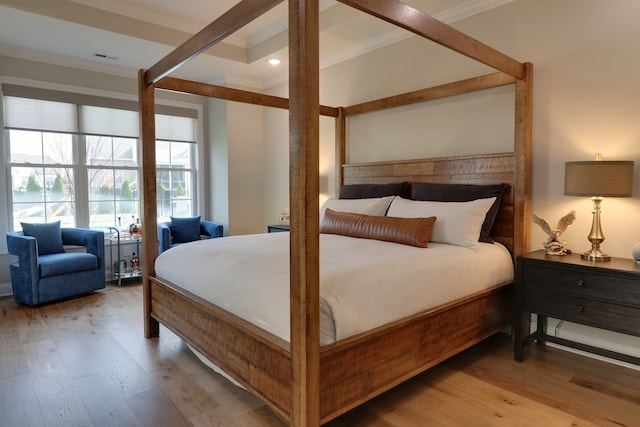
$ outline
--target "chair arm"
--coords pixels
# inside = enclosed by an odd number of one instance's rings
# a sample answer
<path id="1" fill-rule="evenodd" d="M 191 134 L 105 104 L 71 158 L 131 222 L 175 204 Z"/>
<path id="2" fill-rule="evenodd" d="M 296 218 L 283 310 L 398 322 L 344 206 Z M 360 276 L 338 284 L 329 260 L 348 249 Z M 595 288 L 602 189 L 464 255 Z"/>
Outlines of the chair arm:
<path id="1" fill-rule="evenodd" d="M 163 222 L 165 223 L 158 223 L 157 227 L 158 239 L 159 246 L 158 247 L 158 253 L 161 253 L 170 248 L 171 242 L 171 233 L 169 223 Z"/>
<path id="2" fill-rule="evenodd" d="M 63 244 L 68 245 L 84 246 L 87 252 L 95 255 L 103 262 L 105 254 L 104 241 L 104 232 L 95 230 L 75 228 L 62 228 L 61 231 Z"/>
<path id="3" fill-rule="evenodd" d="M 8 251 L 10 254 L 18 256 L 18 260 L 21 265 L 31 265 L 32 268 L 37 269 L 37 242 L 34 236 L 26 236 L 21 232 L 8 232 L 6 237 L 7 241 Z"/>
<path id="4" fill-rule="evenodd" d="M 9 254 L 18 256 L 20 283 L 24 286 L 30 288 L 30 295 L 38 296 L 37 286 L 39 278 L 38 264 L 37 243 L 36 239 L 31 236 L 26 236 L 21 232 L 8 232 L 6 237 Z M 25 288 L 24 292 L 29 292 Z"/>
<path id="5" fill-rule="evenodd" d="M 223 225 L 212 221 L 201 220 L 200 227 L 201 233 L 209 236 L 212 238 L 223 237 Z"/>

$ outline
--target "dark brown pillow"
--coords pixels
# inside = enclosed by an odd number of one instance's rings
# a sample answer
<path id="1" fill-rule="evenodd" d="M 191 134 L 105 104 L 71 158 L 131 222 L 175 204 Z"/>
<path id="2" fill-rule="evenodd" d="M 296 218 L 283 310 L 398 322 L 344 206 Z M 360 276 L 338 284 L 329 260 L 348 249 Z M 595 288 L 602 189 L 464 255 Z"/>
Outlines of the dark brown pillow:
<path id="1" fill-rule="evenodd" d="M 351 237 L 373 239 L 426 248 L 432 232 L 436 217 L 422 218 L 401 218 L 382 216 L 374 216 L 343 212 L 337 212 L 327 208 L 320 225 L 320 232 L 327 234 L 337 234 Z"/>
<path id="2" fill-rule="evenodd" d="M 400 183 L 376 184 L 345 184 L 340 187 L 339 196 L 340 199 L 381 198 L 379 197 L 394 196 L 400 196 L 406 198 L 409 196 L 409 182 L 398 182 Z"/>
<path id="3" fill-rule="evenodd" d="M 486 214 L 485 219 L 482 225 L 479 237 L 479 242 L 493 243 L 491 236 L 491 231 L 497 215 L 502 196 L 508 187 L 508 184 L 490 184 L 484 185 L 462 184 L 426 183 L 412 182 L 411 196 L 411 200 L 428 201 L 453 202 L 463 202 L 487 198 L 496 197 L 496 199 Z"/>

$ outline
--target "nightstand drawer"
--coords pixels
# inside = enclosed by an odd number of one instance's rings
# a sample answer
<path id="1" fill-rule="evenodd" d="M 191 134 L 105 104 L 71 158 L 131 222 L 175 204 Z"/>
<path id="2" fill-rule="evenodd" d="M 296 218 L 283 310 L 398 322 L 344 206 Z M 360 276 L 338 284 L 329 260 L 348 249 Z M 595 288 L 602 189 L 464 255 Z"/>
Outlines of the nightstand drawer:
<path id="1" fill-rule="evenodd" d="M 612 301 L 624 301 L 635 304 L 640 308 L 640 282 L 637 275 L 628 277 L 618 272 L 609 273 L 604 269 L 600 269 L 596 272 L 589 271 L 589 268 L 577 269 L 563 268 L 561 263 L 557 266 L 553 265 L 525 265 L 522 271 L 524 288 L 546 290 L 551 292 L 567 294 L 590 298 L 594 298 Z"/>
<path id="2" fill-rule="evenodd" d="M 600 301 L 581 297 L 524 288 L 524 309 L 546 316 L 554 317 L 569 321 L 640 336 L 640 311 L 637 307 Z"/>

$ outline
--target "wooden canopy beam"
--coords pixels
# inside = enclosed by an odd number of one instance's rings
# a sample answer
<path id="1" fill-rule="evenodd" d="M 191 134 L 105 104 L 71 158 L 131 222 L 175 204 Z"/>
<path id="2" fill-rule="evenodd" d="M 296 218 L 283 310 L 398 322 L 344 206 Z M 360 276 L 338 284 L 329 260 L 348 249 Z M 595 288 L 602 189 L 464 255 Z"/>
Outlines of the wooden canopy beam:
<path id="1" fill-rule="evenodd" d="M 155 84 L 156 89 L 162 89 L 187 93 L 238 102 L 269 107 L 285 109 L 289 109 L 289 99 L 275 96 L 267 95 L 255 92 L 202 83 L 170 77 L 164 77 Z M 320 105 L 319 115 L 333 117 L 338 117 L 338 108 Z"/>
<path id="2" fill-rule="evenodd" d="M 160 79 L 210 47 L 220 42 L 230 35 L 277 5 L 284 0 L 242 0 L 214 21 L 147 70 L 145 74 L 145 81 L 147 85 L 156 83 Z"/>
<path id="3" fill-rule="evenodd" d="M 438 99 L 471 92 L 503 86 L 515 83 L 517 79 L 501 72 L 490 74 L 428 88 L 366 102 L 347 107 L 344 107 L 344 115 L 348 117 L 355 115 L 367 113 Z"/>
<path id="4" fill-rule="evenodd" d="M 337 0 L 340 2 L 426 38 L 475 60 L 519 79 L 523 79 L 525 75 L 524 65 L 510 57 L 410 6 L 398 0 Z"/>

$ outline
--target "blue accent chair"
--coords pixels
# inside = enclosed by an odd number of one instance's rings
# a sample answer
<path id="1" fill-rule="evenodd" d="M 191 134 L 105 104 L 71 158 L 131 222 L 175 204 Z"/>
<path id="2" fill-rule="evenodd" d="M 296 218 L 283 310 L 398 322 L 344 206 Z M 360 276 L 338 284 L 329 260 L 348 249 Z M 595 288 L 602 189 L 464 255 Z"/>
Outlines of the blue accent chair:
<path id="1" fill-rule="evenodd" d="M 96 290 L 105 288 L 105 258 L 104 235 L 103 231 L 73 228 L 61 228 L 63 245 L 85 246 L 86 252 L 68 252 L 39 255 L 36 237 L 25 236 L 23 232 L 7 232 L 8 253 L 18 256 L 17 260 L 10 262 L 10 271 L 13 295 L 16 300 L 28 305 L 38 305 L 82 295 Z"/>
<path id="2" fill-rule="evenodd" d="M 175 226 L 170 222 L 160 222 L 158 225 L 158 238 L 159 242 L 158 253 L 161 253 L 182 243 L 175 242 L 174 235 L 175 235 L 174 228 Z M 200 220 L 200 238 L 217 238 L 223 236 L 223 225 L 212 221 Z"/>

